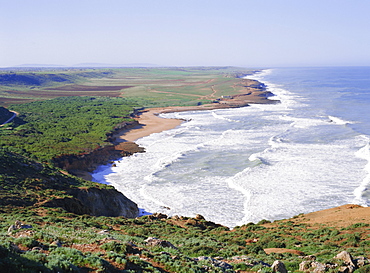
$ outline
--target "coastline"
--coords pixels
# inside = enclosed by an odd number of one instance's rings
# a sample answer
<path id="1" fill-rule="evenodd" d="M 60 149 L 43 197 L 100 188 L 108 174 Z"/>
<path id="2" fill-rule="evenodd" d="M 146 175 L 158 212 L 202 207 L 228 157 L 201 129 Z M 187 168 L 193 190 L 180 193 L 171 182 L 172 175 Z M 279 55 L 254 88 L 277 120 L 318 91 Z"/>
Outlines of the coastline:
<path id="1" fill-rule="evenodd" d="M 134 142 L 138 139 L 152 134 L 153 133 L 158 133 L 175 128 L 181 124 L 184 120 L 162 118 L 158 115 L 165 113 L 169 113 L 191 111 L 199 111 L 221 109 L 245 107 L 251 104 L 274 104 L 280 101 L 268 99 L 270 97 L 275 95 L 270 92 L 265 90 L 265 86 L 257 81 L 253 80 L 245 80 L 246 84 L 245 93 L 238 94 L 219 99 L 214 103 L 195 106 L 175 106 L 155 108 L 148 108 L 139 112 L 136 119 L 138 125 L 128 129 L 124 129 L 117 132 L 113 135 L 116 143 L 125 142 Z"/>
<path id="2" fill-rule="evenodd" d="M 174 119 L 168 119 L 159 117 L 160 114 L 165 113 L 188 111 L 195 111 L 219 109 L 244 107 L 250 104 L 267 104 L 276 103 L 278 101 L 268 100 L 269 93 L 260 89 L 243 94 L 239 94 L 220 100 L 221 102 L 204 105 L 183 107 L 174 107 L 152 108 L 141 110 L 135 119 L 137 121 L 137 125 L 127 129 L 123 128 L 120 131 L 113 135 L 112 139 L 116 138 L 115 140 L 116 144 L 121 143 L 133 142 L 140 138 L 171 129 L 175 128 L 181 124 L 184 120 Z M 319 210 L 311 213 L 314 223 L 324 223 L 327 216 L 323 217 L 315 215 L 324 210 Z M 356 207 L 356 215 L 361 210 L 357 210 L 360 206 L 347 204 L 346 207 L 346 212 L 351 215 L 352 209 Z M 328 209 L 330 215 L 337 211 L 342 206 Z M 337 216 L 330 220 L 333 224 L 337 222 L 339 216 Z M 350 216 L 346 215 L 339 221 L 342 222 Z M 353 221 L 362 220 L 360 219 L 353 219 Z M 369 210 L 365 209 L 361 211 Z"/>
<path id="3" fill-rule="evenodd" d="M 251 104 L 276 104 L 280 101 L 268 99 L 275 95 L 266 90 L 266 86 L 257 80 L 243 79 L 243 89 L 234 95 L 221 97 L 216 99 L 211 103 L 194 106 L 175 106 L 155 108 L 148 108 L 138 111 L 134 117 L 135 121 L 131 123 L 123 124 L 121 128 L 113 131 L 109 138 L 111 146 L 100 148 L 87 155 L 77 156 L 67 156 L 59 161 L 57 165 L 75 176 L 91 181 L 93 172 L 101 165 L 114 164 L 114 161 L 124 156 L 129 156 L 138 152 L 145 152 L 144 148 L 138 146 L 135 142 L 140 138 L 148 136 L 154 133 L 158 133 L 175 128 L 181 124 L 185 120 L 162 118 L 158 116 L 163 113 L 168 113 L 190 111 L 199 111 L 219 109 L 236 108 L 245 107 Z"/>

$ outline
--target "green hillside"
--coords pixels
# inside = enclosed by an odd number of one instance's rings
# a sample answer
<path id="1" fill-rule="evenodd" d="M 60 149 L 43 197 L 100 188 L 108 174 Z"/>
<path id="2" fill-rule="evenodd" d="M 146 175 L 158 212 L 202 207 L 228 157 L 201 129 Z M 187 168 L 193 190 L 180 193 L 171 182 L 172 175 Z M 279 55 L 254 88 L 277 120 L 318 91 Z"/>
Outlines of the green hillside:
<path id="1" fill-rule="evenodd" d="M 75 83 L 83 81 L 87 78 L 96 78 L 105 77 L 111 74 L 111 72 L 105 71 L 96 71 L 90 70 L 80 71 L 76 69 L 74 70 L 67 70 L 63 69 L 55 70 L 49 70 L 38 69 L 41 71 L 30 71 L 4 72 L 0 72 L 0 85 L 7 86 L 46 86 Z"/>

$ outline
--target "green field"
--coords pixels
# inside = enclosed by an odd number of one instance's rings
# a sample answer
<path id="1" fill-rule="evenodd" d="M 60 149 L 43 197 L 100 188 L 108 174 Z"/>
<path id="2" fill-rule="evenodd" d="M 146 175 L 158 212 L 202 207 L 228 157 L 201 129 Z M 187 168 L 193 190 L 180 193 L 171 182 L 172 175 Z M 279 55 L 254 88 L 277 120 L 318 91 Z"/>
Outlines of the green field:
<path id="1" fill-rule="evenodd" d="M 235 76 L 251 73 L 252 70 L 230 67 L 216 68 L 196 67 L 194 68 L 134 68 L 108 69 L 90 69 L 86 70 L 76 69 L 42 69 L 38 71 L 21 70 L 0 72 L 0 105 L 6 106 L 13 103 L 22 103 L 37 100 L 42 100 L 65 96 L 98 96 L 125 97 L 135 99 L 137 103 L 146 107 L 184 105 L 195 105 L 200 102 L 209 102 L 223 95 L 237 94 L 244 89 L 240 79 Z"/>

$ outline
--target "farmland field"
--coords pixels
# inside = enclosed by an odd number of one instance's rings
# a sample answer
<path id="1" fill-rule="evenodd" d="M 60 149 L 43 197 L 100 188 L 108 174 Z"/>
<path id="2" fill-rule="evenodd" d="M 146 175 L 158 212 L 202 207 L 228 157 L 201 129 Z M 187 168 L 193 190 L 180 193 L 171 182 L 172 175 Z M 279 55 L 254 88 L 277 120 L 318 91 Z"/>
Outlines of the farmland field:
<path id="1" fill-rule="evenodd" d="M 238 94 L 243 91 L 244 87 L 241 80 L 238 76 L 248 74 L 252 71 L 241 68 L 226 67 L 220 68 L 197 67 L 195 68 L 131 68 L 73 69 L 45 69 L 32 70 L 28 69 L 4 70 L 0 71 L 0 106 L 5 106 L 15 103 L 21 103 L 67 96 L 95 96 L 124 97 L 129 98 L 146 107 L 184 105 L 193 105 L 211 101 L 224 95 Z"/>

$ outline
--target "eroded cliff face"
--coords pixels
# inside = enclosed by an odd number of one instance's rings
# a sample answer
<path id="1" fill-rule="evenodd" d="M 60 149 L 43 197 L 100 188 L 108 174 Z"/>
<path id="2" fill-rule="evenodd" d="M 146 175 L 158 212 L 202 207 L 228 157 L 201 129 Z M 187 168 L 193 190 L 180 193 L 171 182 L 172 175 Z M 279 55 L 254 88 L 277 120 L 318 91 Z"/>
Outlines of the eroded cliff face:
<path id="1" fill-rule="evenodd" d="M 74 189 L 68 192 L 69 195 L 70 193 L 73 197 L 58 198 L 50 200 L 41 205 L 45 207 L 60 207 L 71 213 L 80 214 L 86 214 L 94 216 L 104 216 L 113 217 L 122 216 L 128 218 L 135 218 L 139 216 L 139 210 L 136 204 L 121 193 L 114 189 L 84 188 Z"/>
<path id="2" fill-rule="evenodd" d="M 90 188 L 84 189 L 75 190 L 74 194 L 79 201 L 83 204 L 91 209 L 91 215 L 96 216 L 112 216 L 110 217 L 123 216 L 129 218 L 134 218 L 139 216 L 139 210 L 136 204 L 121 193 L 114 189 L 107 189 Z"/>

